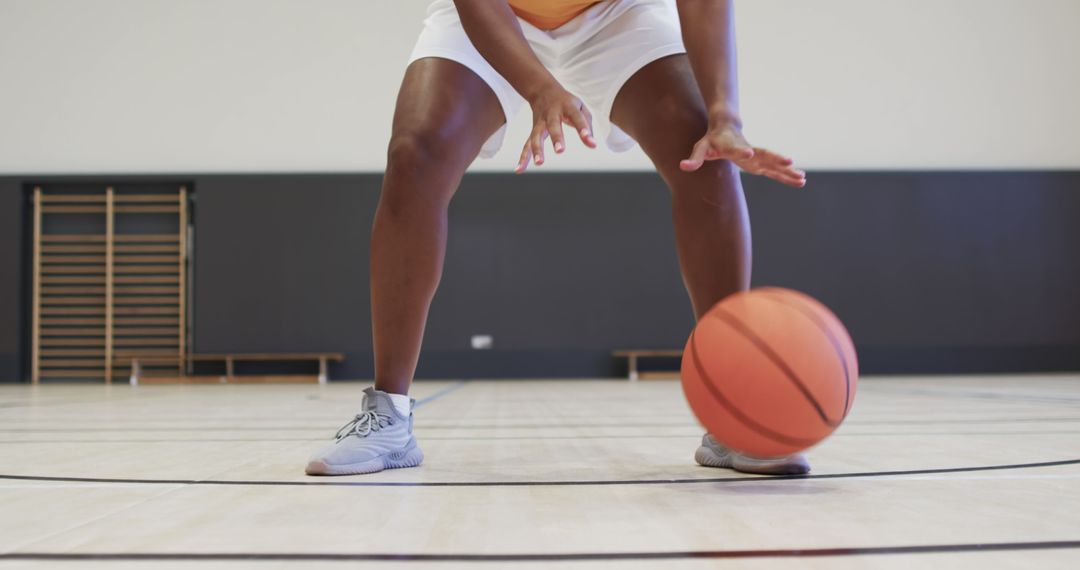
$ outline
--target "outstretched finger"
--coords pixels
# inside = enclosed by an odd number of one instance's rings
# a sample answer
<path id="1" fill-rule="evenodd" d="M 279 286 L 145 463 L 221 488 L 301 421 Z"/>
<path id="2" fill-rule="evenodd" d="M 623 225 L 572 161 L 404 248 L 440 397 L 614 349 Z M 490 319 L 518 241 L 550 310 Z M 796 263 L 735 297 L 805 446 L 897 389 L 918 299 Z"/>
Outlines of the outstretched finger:
<path id="1" fill-rule="evenodd" d="M 576 108 L 570 111 L 568 118 L 568 122 L 576 128 L 583 143 L 590 148 L 596 148 L 597 144 L 593 136 L 591 127 L 592 119 L 591 115 L 587 109 L 583 104 L 580 108 Z"/>
<path id="2" fill-rule="evenodd" d="M 769 162 L 784 166 L 790 166 L 794 164 L 793 159 L 770 150 L 761 148 L 755 149 L 756 155 Z"/>
<path id="3" fill-rule="evenodd" d="M 751 166 L 751 168 L 742 168 L 747 172 L 767 177 L 793 187 L 802 188 L 806 182 L 806 176 L 805 172 L 789 167 L 782 167 L 775 165 L 763 164 L 759 163 Z"/>
<path id="4" fill-rule="evenodd" d="M 538 166 L 544 164 L 544 152 L 543 143 L 546 138 L 547 128 L 542 128 L 538 125 L 534 130 L 534 131 L 530 138 L 530 146 L 532 151 L 534 164 Z"/>
<path id="5" fill-rule="evenodd" d="M 805 179 L 806 175 L 805 171 L 795 168 L 782 159 L 785 157 L 776 156 L 770 158 L 771 160 L 763 159 L 761 153 L 753 162 L 756 168 L 760 170 L 762 174 L 769 172 L 773 172 L 790 179 Z"/>
<path id="6" fill-rule="evenodd" d="M 680 168 L 684 171 L 690 172 L 698 170 L 703 165 L 711 146 L 709 142 L 703 138 L 696 143 L 693 148 L 690 156 L 680 162 Z"/>
<path id="7" fill-rule="evenodd" d="M 565 149 L 565 141 L 562 126 L 562 118 L 556 114 L 548 118 L 547 124 L 554 150 L 557 154 L 561 154 Z"/>
<path id="8" fill-rule="evenodd" d="M 798 176 L 778 171 L 766 171 L 761 174 L 767 177 L 792 187 L 799 188 L 805 187 L 806 183 L 806 178 L 803 176 Z"/>
<path id="9" fill-rule="evenodd" d="M 527 141 L 523 149 L 518 162 L 515 168 L 515 173 L 519 174 L 525 172 L 532 158 L 531 144 Z"/>

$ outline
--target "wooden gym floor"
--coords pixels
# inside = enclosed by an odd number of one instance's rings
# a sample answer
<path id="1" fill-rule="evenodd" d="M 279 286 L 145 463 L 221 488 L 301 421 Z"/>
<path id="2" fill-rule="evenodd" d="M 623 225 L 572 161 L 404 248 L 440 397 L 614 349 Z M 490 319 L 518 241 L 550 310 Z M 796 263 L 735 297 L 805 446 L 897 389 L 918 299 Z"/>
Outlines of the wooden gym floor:
<path id="1" fill-rule="evenodd" d="M 194 568 L 261 569 L 294 567 L 545 568 L 1032 568 L 1080 568 L 1080 376 L 863 378 L 852 415 L 833 437 L 810 453 L 814 473 L 806 478 L 769 479 L 698 467 L 691 460 L 700 435 L 675 381 L 490 381 L 417 383 L 417 436 L 428 458 L 422 468 L 346 478 L 309 478 L 301 473 L 307 457 L 356 411 L 362 384 L 103 387 L 96 385 L 3 386 L 0 390 L 0 568 Z"/>

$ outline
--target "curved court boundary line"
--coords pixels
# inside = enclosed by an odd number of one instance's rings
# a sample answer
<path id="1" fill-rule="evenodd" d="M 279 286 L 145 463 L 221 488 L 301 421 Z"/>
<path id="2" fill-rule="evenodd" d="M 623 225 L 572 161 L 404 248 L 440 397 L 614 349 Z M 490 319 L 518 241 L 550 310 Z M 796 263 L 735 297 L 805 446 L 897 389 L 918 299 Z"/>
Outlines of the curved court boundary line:
<path id="1" fill-rule="evenodd" d="M 158 479 L 99 478 L 0 474 L 0 480 L 46 481 L 53 482 L 139 484 L 213 486 L 329 486 L 352 487 L 512 487 L 559 486 L 651 485 L 723 483 L 756 483 L 783 480 L 849 479 L 896 476 L 960 473 L 1041 468 L 1080 464 L 1080 458 L 1056 461 L 967 467 L 823 474 L 677 479 L 547 481 L 433 482 L 311 481 L 269 481 Z"/>
<path id="2" fill-rule="evenodd" d="M 360 554 L 330 553 L 190 553 L 41 553 L 33 552 L 0 554 L 0 560 L 76 561 L 324 561 L 451 562 L 538 562 L 687 559 L 805 558 L 810 557 L 837 557 L 945 553 L 1073 549 L 1080 548 L 1080 540 L 1025 542 L 948 544 L 872 547 L 693 551 L 647 552 L 501 554 L 398 554 L 382 553 Z"/>

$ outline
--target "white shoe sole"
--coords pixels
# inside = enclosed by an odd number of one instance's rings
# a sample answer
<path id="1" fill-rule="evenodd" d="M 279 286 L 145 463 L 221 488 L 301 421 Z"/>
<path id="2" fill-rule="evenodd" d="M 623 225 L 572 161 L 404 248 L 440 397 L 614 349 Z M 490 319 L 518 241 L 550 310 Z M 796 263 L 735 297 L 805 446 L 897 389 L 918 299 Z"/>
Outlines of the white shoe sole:
<path id="1" fill-rule="evenodd" d="M 374 473 L 389 469 L 417 467 L 423 462 L 424 457 L 420 448 L 414 445 L 406 451 L 384 455 L 363 462 L 340 465 L 331 465 L 321 460 L 313 460 L 309 462 L 305 470 L 306 475 L 353 475 Z"/>
<path id="2" fill-rule="evenodd" d="M 810 467 L 803 455 L 797 455 L 782 459 L 758 459 L 739 455 L 732 453 L 722 456 L 708 446 L 702 445 L 696 450 L 694 458 L 698 464 L 708 467 L 733 469 L 742 473 L 769 475 L 802 475 L 810 472 Z"/>
<path id="3" fill-rule="evenodd" d="M 699 446 L 695 453 L 694 458 L 699 465 L 717 468 L 733 468 L 730 454 L 726 457 L 722 457 L 711 449 L 705 446 Z"/>

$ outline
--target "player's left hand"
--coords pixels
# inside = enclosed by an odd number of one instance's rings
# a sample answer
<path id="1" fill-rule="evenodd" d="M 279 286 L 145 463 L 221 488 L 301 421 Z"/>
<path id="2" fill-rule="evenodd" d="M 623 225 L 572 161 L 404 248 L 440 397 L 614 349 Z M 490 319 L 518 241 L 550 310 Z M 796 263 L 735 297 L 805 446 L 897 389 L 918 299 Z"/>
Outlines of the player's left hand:
<path id="1" fill-rule="evenodd" d="M 706 161 L 717 160 L 730 160 L 742 170 L 752 174 L 765 176 L 792 187 L 801 188 L 806 185 L 806 172 L 793 168 L 793 159 L 763 148 L 751 146 L 736 125 L 729 123 L 710 125 L 708 132 L 695 144 L 689 157 L 680 162 L 680 168 L 684 171 L 691 172 L 700 169 Z"/>

